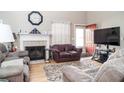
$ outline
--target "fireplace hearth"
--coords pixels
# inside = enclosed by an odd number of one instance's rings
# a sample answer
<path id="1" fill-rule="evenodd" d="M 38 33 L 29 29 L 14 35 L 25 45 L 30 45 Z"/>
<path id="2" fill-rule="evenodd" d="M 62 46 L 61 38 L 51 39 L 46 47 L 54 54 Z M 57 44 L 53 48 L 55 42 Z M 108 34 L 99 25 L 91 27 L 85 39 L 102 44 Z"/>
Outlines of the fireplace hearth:
<path id="1" fill-rule="evenodd" d="M 25 47 L 25 49 L 29 52 L 29 56 L 31 60 L 34 60 L 45 59 L 45 46 L 31 46 L 29 47 Z"/>

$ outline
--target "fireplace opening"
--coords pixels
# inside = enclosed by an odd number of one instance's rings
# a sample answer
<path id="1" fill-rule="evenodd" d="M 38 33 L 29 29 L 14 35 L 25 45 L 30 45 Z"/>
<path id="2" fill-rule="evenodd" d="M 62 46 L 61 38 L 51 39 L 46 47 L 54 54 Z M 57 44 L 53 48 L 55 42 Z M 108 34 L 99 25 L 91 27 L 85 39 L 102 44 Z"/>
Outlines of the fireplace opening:
<path id="1" fill-rule="evenodd" d="M 31 46 L 29 47 L 25 47 L 25 49 L 29 52 L 29 56 L 31 60 L 34 60 L 45 59 L 45 46 Z"/>

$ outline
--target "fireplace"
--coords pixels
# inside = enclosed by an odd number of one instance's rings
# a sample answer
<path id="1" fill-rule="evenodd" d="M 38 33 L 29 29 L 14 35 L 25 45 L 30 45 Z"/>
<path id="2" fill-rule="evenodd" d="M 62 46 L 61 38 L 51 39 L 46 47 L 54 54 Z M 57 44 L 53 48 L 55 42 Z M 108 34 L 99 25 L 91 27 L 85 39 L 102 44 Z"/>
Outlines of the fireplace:
<path id="1" fill-rule="evenodd" d="M 45 49 L 47 49 L 49 49 L 50 43 L 50 38 L 49 40 L 50 36 L 48 35 L 44 35 L 46 36 L 39 34 L 27 34 L 23 33 L 19 34 L 19 45 L 18 43 L 20 51 L 25 51 L 26 49 L 26 47 L 33 47 L 37 46 L 35 47 L 40 46 L 45 46 L 45 48 L 44 50 L 45 50 L 45 53 L 42 54 L 45 54 L 45 57 L 39 58 L 41 59 L 45 58 L 45 60 L 48 60 L 49 58 L 49 51 L 46 51 Z"/>
<path id="2" fill-rule="evenodd" d="M 45 59 L 45 46 L 29 46 L 24 48 L 29 52 L 29 56 L 31 60 L 34 60 Z"/>

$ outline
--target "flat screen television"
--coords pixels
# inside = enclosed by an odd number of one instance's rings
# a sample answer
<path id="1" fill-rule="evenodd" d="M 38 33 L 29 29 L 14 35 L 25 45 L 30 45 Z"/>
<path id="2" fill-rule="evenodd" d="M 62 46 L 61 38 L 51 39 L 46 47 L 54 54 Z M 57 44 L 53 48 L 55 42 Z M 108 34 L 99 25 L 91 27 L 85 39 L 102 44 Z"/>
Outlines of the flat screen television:
<path id="1" fill-rule="evenodd" d="M 94 42 L 95 44 L 99 44 L 112 45 L 120 46 L 120 27 L 114 27 L 110 28 L 98 29 L 94 30 Z"/>

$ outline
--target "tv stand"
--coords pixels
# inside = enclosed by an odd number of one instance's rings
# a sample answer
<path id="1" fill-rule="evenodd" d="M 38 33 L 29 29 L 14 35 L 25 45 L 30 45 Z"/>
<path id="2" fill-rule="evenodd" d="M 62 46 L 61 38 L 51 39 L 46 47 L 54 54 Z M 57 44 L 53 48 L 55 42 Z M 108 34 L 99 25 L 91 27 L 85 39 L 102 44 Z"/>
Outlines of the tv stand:
<path id="1" fill-rule="evenodd" d="M 107 49 L 102 49 L 96 48 L 95 51 L 94 56 L 93 54 L 92 60 L 99 61 L 97 62 L 103 63 L 108 59 L 110 50 L 109 47 L 109 45 L 107 45 Z M 97 44 L 97 46 L 98 46 L 98 45 Z"/>

